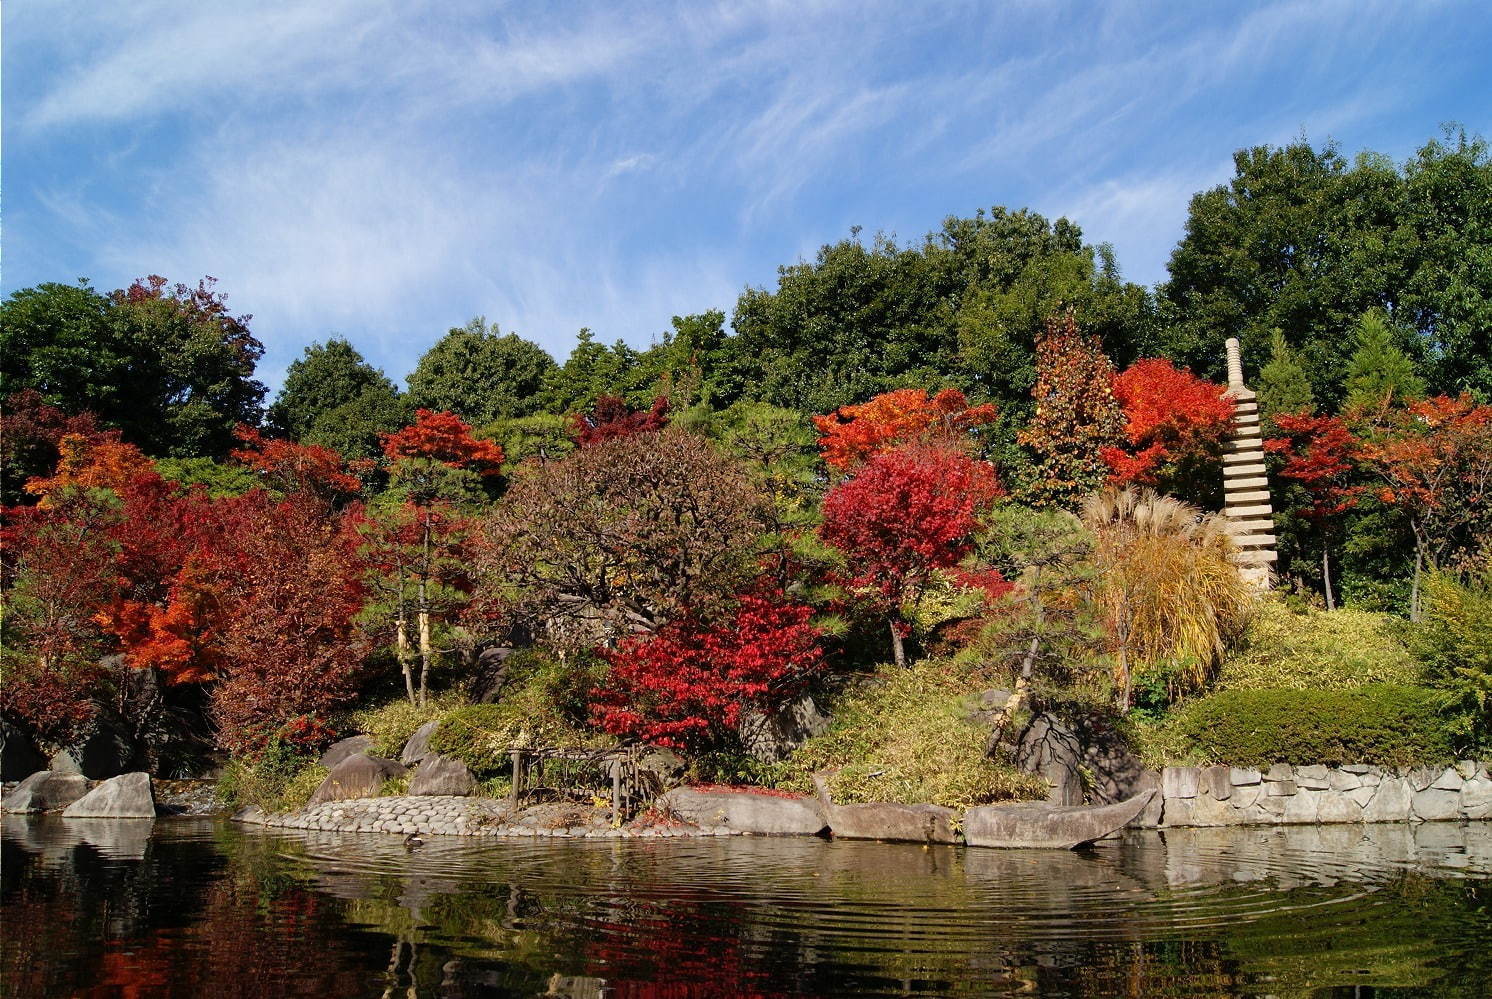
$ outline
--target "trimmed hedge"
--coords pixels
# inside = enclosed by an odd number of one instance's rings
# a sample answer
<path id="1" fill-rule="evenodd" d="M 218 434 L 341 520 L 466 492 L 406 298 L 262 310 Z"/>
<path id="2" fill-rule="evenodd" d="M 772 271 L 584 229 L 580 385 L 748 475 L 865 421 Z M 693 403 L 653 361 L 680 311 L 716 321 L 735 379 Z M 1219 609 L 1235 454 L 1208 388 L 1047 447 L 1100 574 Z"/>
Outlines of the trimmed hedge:
<path id="1" fill-rule="evenodd" d="M 1455 759 L 1452 732 L 1443 713 L 1444 694 L 1422 686 L 1367 684 L 1348 689 L 1289 690 L 1269 689 L 1223 691 L 1180 707 L 1163 724 L 1165 743 L 1196 763 L 1253 766 L 1286 763 L 1301 765 L 1361 763 L 1400 767 L 1444 762 Z"/>

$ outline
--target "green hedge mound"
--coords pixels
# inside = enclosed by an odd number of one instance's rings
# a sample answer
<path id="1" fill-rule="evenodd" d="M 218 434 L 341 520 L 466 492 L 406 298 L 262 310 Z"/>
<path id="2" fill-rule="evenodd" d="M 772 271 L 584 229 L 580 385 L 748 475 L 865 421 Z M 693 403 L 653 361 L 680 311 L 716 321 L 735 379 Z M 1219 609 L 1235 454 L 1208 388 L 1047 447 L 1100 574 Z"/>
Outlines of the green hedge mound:
<path id="1" fill-rule="evenodd" d="M 1160 738 L 1172 753 L 1196 763 L 1256 766 L 1283 763 L 1302 765 L 1362 763 L 1398 767 L 1445 762 L 1455 758 L 1452 732 L 1443 713 L 1444 694 L 1426 687 L 1388 684 L 1367 684 L 1348 689 L 1289 690 L 1267 689 L 1222 691 L 1184 706 L 1167 717 Z"/>

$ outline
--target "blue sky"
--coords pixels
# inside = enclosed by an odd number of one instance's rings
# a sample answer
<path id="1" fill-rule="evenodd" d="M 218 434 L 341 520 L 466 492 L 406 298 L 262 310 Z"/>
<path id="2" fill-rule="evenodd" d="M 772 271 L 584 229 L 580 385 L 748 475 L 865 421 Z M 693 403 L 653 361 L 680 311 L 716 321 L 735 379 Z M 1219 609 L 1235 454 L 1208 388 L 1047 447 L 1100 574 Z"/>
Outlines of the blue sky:
<path id="1" fill-rule="evenodd" d="M 1405 158 L 1449 120 L 1492 137 L 1492 15 L 1485 2 L 1059 3 L 920 4 L 861 2 L 607 4 L 317 0 L 310 2 L 11 0 L 3 6 L 3 291 L 86 275 L 103 290 L 151 272 L 186 281 L 211 273 L 268 349 L 260 373 L 273 387 L 306 343 L 341 333 L 397 380 L 446 329 L 479 313 L 565 357 L 580 326 L 645 347 L 676 314 L 731 307 L 742 286 L 774 283 L 776 269 L 861 226 L 913 239 L 951 215 L 999 204 L 1072 217 L 1092 241 L 1111 241 L 1127 278 L 1158 282 L 1193 192 L 1228 179 L 1235 147 L 1306 137 Z"/>

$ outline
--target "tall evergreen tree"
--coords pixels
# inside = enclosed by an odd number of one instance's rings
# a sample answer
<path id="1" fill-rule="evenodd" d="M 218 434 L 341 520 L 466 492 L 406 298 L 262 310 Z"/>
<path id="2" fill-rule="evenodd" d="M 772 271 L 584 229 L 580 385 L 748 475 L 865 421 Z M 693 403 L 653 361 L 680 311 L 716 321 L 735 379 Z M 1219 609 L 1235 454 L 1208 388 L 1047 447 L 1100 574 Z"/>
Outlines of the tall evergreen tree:
<path id="1" fill-rule="evenodd" d="M 323 343 L 313 343 L 305 348 L 303 356 L 290 364 L 281 390 L 267 412 L 271 425 L 295 440 L 302 440 L 326 415 L 371 391 L 377 397 L 396 398 L 398 394 L 394 384 L 379 370 L 369 364 L 345 338 L 333 337 Z"/>
<path id="2" fill-rule="evenodd" d="M 1281 330 L 1275 329 L 1272 334 L 1270 359 L 1261 369 L 1256 385 L 1260 413 L 1266 434 L 1274 429 L 1274 416 L 1281 413 L 1314 413 L 1315 405 L 1311 384 L 1297 355 L 1288 345 Z"/>
<path id="3" fill-rule="evenodd" d="M 1370 310 L 1361 317 L 1358 326 L 1355 351 L 1348 363 L 1345 384 L 1345 403 L 1348 408 L 1360 407 L 1369 408 L 1381 407 L 1391 402 L 1418 398 L 1424 395 L 1425 385 L 1408 356 L 1394 343 L 1393 331 L 1380 310 Z"/>

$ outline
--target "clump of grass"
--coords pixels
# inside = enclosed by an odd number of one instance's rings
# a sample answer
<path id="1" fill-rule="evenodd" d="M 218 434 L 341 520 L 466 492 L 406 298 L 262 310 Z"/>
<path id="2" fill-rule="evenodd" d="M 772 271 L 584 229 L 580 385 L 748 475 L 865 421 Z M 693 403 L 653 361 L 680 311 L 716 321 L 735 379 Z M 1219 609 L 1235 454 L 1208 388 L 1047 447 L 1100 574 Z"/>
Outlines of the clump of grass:
<path id="1" fill-rule="evenodd" d="M 889 667 L 857 683 L 839 696 L 829 731 L 810 740 L 777 768 L 775 786 L 785 790 L 812 792 L 812 776 L 816 771 L 838 768 L 828 785 L 836 803 L 894 801 L 937 804 L 959 808 L 1001 800 L 1045 797 L 1049 789 L 1045 780 L 988 758 L 984 751 L 988 728 L 969 717 L 970 697 L 989 684 L 989 678 L 965 665 L 941 660 L 928 660 L 906 668 Z"/>
<path id="2" fill-rule="evenodd" d="M 407 773 L 386 778 L 381 784 L 377 796 L 380 797 L 395 797 L 407 795 L 411 782 L 411 775 Z"/>
<path id="3" fill-rule="evenodd" d="M 414 705 L 405 697 L 366 707 L 352 713 L 347 721 L 354 730 L 372 736 L 371 754 L 388 758 L 395 757 L 418 728 L 468 702 L 461 691 L 447 691 L 431 696 L 425 706 Z"/>
<path id="4" fill-rule="evenodd" d="M 1339 689 L 1371 684 L 1413 685 L 1421 681 L 1423 669 L 1402 638 L 1402 624 L 1388 614 L 1347 609 L 1291 611 L 1280 599 L 1262 600 L 1239 648 L 1225 658 L 1217 675 L 1217 688 L 1240 690 L 1269 689 Z"/>
<path id="5" fill-rule="evenodd" d="M 225 768 L 219 780 L 217 791 L 219 798 L 231 807 L 257 806 L 268 812 L 290 811 L 303 807 L 330 772 L 313 758 L 295 752 L 294 748 L 273 742 L 257 759 L 233 759 Z"/>

